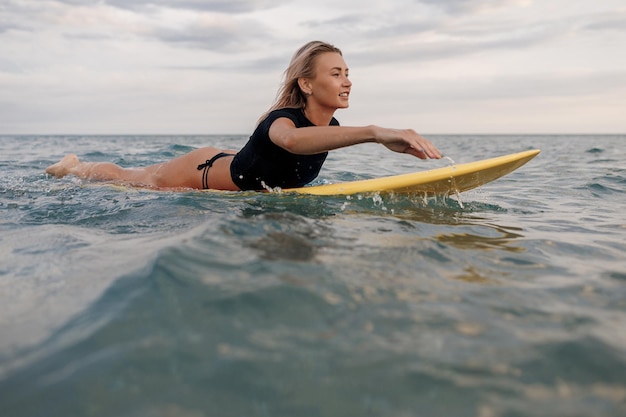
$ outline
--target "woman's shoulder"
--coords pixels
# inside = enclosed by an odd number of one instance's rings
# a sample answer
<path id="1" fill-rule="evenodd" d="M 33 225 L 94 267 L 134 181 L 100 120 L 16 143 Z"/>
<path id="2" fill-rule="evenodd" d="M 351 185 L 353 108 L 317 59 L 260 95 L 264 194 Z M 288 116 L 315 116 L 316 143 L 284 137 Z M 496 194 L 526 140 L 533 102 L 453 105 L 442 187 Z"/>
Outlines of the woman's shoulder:
<path id="1" fill-rule="evenodd" d="M 300 115 L 302 111 L 296 108 L 277 108 L 269 111 L 260 118 L 256 128 L 252 136 L 254 138 L 269 138 L 269 130 L 272 124 L 277 120 L 281 118 L 288 118 L 298 127 L 302 126 L 303 121 Z"/>
<path id="2" fill-rule="evenodd" d="M 297 118 L 298 118 L 304 115 L 303 114 L 302 109 L 298 108 L 286 107 L 282 108 L 275 109 L 269 112 L 268 116 L 279 117 L 289 116 Z"/>
<path id="3" fill-rule="evenodd" d="M 302 111 L 302 109 L 301 108 L 293 107 L 282 107 L 272 110 L 272 112 L 285 112 L 293 114 L 301 113 Z"/>
<path id="4" fill-rule="evenodd" d="M 263 119 L 262 123 L 266 125 L 270 125 L 278 119 L 283 117 L 288 118 L 293 121 L 296 126 L 297 127 L 314 126 L 314 124 L 308 119 L 304 113 L 303 109 L 299 108 L 287 107 L 283 107 L 285 108 L 280 108 L 269 111 Z M 337 119 L 333 117 L 330 123 L 331 126 L 338 126 L 340 125 Z"/>
<path id="5" fill-rule="evenodd" d="M 298 108 L 284 107 L 286 108 L 281 108 L 272 110 L 267 114 L 263 122 L 266 124 L 271 124 L 275 121 L 280 118 L 287 118 L 293 121 L 295 125 L 299 127 L 307 124 L 307 120 L 302 111 L 302 109 Z"/>

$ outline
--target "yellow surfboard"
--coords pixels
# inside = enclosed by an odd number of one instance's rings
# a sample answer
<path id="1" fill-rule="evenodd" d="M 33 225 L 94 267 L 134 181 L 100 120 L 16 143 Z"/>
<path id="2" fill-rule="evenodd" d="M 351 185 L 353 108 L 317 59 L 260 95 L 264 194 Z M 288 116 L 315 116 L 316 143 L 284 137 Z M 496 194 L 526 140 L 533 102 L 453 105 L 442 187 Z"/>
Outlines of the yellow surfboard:
<path id="1" fill-rule="evenodd" d="M 541 152 L 539 150 L 531 150 L 473 162 L 453 165 L 446 167 L 431 170 L 372 179 L 297 188 L 282 190 L 286 192 L 315 195 L 345 195 L 376 192 L 388 193 L 437 195 L 452 194 L 469 190 L 495 180 L 515 170 L 525 164 Z"/>

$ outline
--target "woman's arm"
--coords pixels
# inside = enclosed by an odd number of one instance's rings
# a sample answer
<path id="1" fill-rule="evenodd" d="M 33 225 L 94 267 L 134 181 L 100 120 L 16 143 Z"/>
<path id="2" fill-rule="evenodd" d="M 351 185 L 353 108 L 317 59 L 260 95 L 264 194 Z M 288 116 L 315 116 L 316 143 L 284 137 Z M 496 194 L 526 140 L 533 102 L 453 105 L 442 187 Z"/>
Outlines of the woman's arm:
<path id="1" fill-rule="evenodd" d="M 361 127 L 331 126 L 317 126 L 297 128 L 289 118 L 279 118 L 271 124 L 269 131 L 269 137 L 276 145 L 294 154 L 315 154 L 362 143 L 375 142 L 382 144 L 392 151 L 410 154 L 422 159 L 433 158 L 441 158 L 441 153 L 432 143 L 411 129 L 401 130 L 384 128 L 372 125 Z"/>

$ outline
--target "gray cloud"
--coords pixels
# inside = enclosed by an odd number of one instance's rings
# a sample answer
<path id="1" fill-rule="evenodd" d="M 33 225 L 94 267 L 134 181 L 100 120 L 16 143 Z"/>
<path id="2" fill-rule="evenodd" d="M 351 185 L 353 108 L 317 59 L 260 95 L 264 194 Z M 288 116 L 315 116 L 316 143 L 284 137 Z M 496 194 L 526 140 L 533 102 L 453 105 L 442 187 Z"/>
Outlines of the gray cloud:
<path id="1" fill-rule="evenodd" d="M 0 34 L 1 34 L 10 30 L 18 28 L 17 26 L 13 24 L 8 22 L 4 22 L 0 21 Z"/>
<path id="2" fill-rule="evenodd" d="M 584 26 L 584 29 L 596 31 L 616 30 L 617 31 L 626 31 L 626 13 L 616 13 L 609 15 L 596 15 L 594 21 Z"/>
<path id="3" fill-rule="evenodd" d="M 0 73 L 4 72 L 5 73 L 14 73 L 16 74 L 25 73 L 24 69 L 20 66 L 20 64 L 10 59 L 6 59 L 2 57 L 0 57 Z"/>
<path id="4" fill-rule="evenodd" d="M 623 44 L 625 14 L 617 0 L 611 0 L 613 5 L 581 5 L 569 11 L 566 0 L 557 2 L 563 12 L 557 16 L 544 13 L 547 5 L 523 0 L 414 0 L 407 2 L 380 2 L 376 0 L 336 4 L 329 14 L 330 0 L 324 0 L 305 14 L 296 0 L 289 8 L 273 0 L 27 0 L 0 0 L 0 131 L 58 131 L 60 126 L 76 126 L 75 111 L 84 111 L 87 129 L 141 129 L 141 125 L 152 126 L 153 114 L 177 113 L 180 105 L 199 117 L 193 129 L 206 129 L 205 112 L 216 115 L 209 125 L 217 131 L 232 129 L 224 116 L 222 97 L 239 106 L 248 106 L 253 120 L 271 97 L 294 50 L 309 39 L 318 39 L 336 43 L 344 52 L 359 93 L 372 91 L 372 106 L 379 107 L 386 98 L 395 106 L 404 100 L 407 108 L 438 102 L 444 126 L 450 108 L 480 101 L 496 108 L 499 101 L 522 99 L 530 109 L 548 105 L 554 96 L 556 102 L 613 102 L 622 106 L 626 76 L 619 46 Z M 129 108 L 150 109 L 130 120 L 119 108 L 120 96 Z M 169 130 L 189 129 L 189 123 L 165 122 Z M 371 84 L 361 85 L 363 73 L 372 78 Z M 384 97 L 376 93 L 377 85 L 386 86 Z M 276 6 L 275 12 L 251 13 Z"/>
<path id="5" fill-rule="evenodd" d="M 11 29 L 29 30 L 35 32 L 56 27 L 64 39 L 82 41 L 104 41 L 124 38 L 128 35 L 189 48 L 238 53 L 250 50 L 257 42 L 270 39 L 270 30 L 260 22 L 251 19 L 243 20 L 235 14 L 271 7 L 274 3 L 270 0 L 56 0 L 63 4 L 63 8 L 56 7 L 51 3 L 44 2 L 39 8 L 35 9 L 28 3 L 23 4 L 8 0 L 6 4 L 0 5 L 0 19 L 0 35 Z M 172 27 L 158 19 L 148 19 L 135 26 L 122 24 L 118 27 L 105 28 L 113 21 L 102 19 L 103 26 L 91 28 L 66 26 L 60 23 L 65 17 L 65 10 L 71 10 L 76 4 L 86 8 L 101 4 L 132 10 L 139 16 L 151 16 L 156 7 L 165 7 L 217 13 L 222 15 L 211 19 L 211 14 L 202 15 L 193 23 L 178 27 Z M 99 16 L 94 10 L 94 20 Z M 30 28 L 25 28 L 26 23 Z"/>
<path id="6" fill-rule="evenodd" d="M 303 26 L 307 27 L 311 29 L 320 30 L 331 29 L 340 26 L 342 30 L 362 27 L 367 21 L 366 16 L 361 14 L 345 14 L 332 19 L 320 20 L 311 20 L 303 22 Z"/>
<path id="7" fill-rule="evenodd" d="M 157 28 L 151 31 L 148 36 L 152 36 L 163 42 L 183 45 L 187 47 L 216 51 L 238 53 L 249 50 L 253 47 L 254 42 L 271 37 L 269 30 L 255 22 L 231 22 L 231 25 L 205 24 L 197 24 L 176 30 L 168 28 Z"/>
<path id="8" fill-rule="evenodd" d="M 261 73 L 276 75 L 277 82 L 282 72 L 287 68 L 291 56 L 287 53 L 272 53 L 271 47 L 267 55 L 261 58 L 256 58 L 244 59 L 237 62 L 228 61 L 224 61 L 209 65 L 177 65 L 162 67 L 168 69 L 182 71 L 195 71 L 218 72 L 240 73 L 249 74 L 263 74 Z"/>
<path id="9" fill-rule="evenodd" d="M 513 30 L 492 30 L 495 28 L 476 28 L 435 26 L 431 29 L 426 27 L 415 29 L 414 34 L 430 30 L 434 31 L 441 35 L 449 35 L 444 39 L 426 42 L 415 42 L 403 45 L 396 45 L 392 43 L 380 42 L 381 38 L 380 33 L 388 33 L 391 42 L 395 36 L 394 28 L 390 27 L 388 31 L 381 27 L 363 36 L 372 40 L 372 44 L 350 54 L 350 60 L 363 64 L 401 62 L 411 61 L 418 62 L 455 57 L 480 53 L 485 51 L 523 49 L 550 42 L 568 33 L 571 27 L 553 22 L 546 22 L 542 24 L 538 24 Z M 410 24 L 402 30 L 402 37 L 410 30 Z"/>
<path id="10" fill-rule="evenodd" d="M 445 89 L 436 83 L 422 88 L 422 93 L 435 99 L 474 100 L 493 100 L 510 99 L 517 100 L 527 98 L 563 98 L 586 97 L 597 95 L 623 94 L 626 87 L 616 89 L 616 86 L 626 86 L 626 71 L 607 71 L 594 73 L 576 74 L 554 74 L 546 73 L 542 74 L 502 75 L 486 79 L 479 83 L 464 81 L 446 82 Z"/>
<path id="11" fill-rule="evenodd" d="M 373 16 L 370 14 L 345 14 L 329 20 L 317 20 L 304 22 L 302 25 L 312 30 L 315 30 L 331 37 L 336 34 L 345 36 L 348 33 L 356 33 L 359 37 L 366 36 L 373 39 L 389 38 L 397 36 L 412 35 L 429 31 L 437 28 L 441 24 L 435 19 L 423 20 L 417 19 L 411 16 L 404 16 L 390 23 L 388 20 L 382 20 L 377 16 Z"/>
<path id="12" fill-rule="evenodd" d="M 233 14 L 251 12 L 257 10 L 275 7 L 277 2 L 273 0 L 103 0 L 57 0 L 60 2 L 72 5 L 94 5 L 104 3 L 117 8 L 136 10 L 158 7 L 164 7 L 178 9 L 206 11 Z"/>
<path id="13" fill-rule="evenodd" d="M 344 15 L 324 21 L 311 21 L 304 23 L 308 27 L 329 35 L 332 40 L 334 34 L 346 39 L 346 34 L 354 34 L 351 48 L 349 54 L 350 61 L 365 65 L 377 62 L 385 63 L 410 60 L 422 62 L 427 60 L 440 59 L 473 54 L 491 50 L 522 49 L 550 42 L 569 33 L 576 28 L 577 23 L 573 21 L 553 20 L 538 20 L 530 22 L 506 20 L 497 20 L 477 21 L 463 18 L 457 19 L 433 16 L 423 19 L 410 13 L 391 20 L 379 18 L 370 14 L 358 14 Z M 436 4 L 440 7 L 456 11 L 475 11 L 485 7 L 503 7 L 518 0 L 487 0 L 481 1 L 457 0 L 421 0 L 422 2 Z M 396 41 L 402 39 L 401 44 Z"/>
<path id="14" fill-rule="evenodd" d="M 27 25 L 21 20 L 16 17 L 18 16 L 27 15 L 25 7 L 10 0 L 7 0 L 0 5 L 0 35 L 11 30 L 27 30 Z"/>
<path id="15" fill-rule="evenodd" d="M 432 19 L 426 22 L 415 21 L 375 28 L 360 35 L 371 41 L 369 45 L 351 54 L 351 60 L 363 64 L 370 64 L 378 60 L 386 63 L 410 60 L 418 62 L 464 56 L 498 50 L 520 50 L 553 43 L 558 40 L 587 37 L 584 32 L 593 31 L 626 31 L 626 27 L 623 23 L 626 19 L 626 13 L 609 14 L 597 13 L 554 19 L 538 19 L 531 21 L 495 20 L 474 22 L 458 21 L 453 23 L 445 19 Z M 420 35 L 427 32 L 436 34 L 441 38 L 435 41 L 421 42 Z M 399 46 L 392 45 L 396 37 L 402 38 L 413 36 L 414 42 Z M 450 4 L 455 4 L 457 0 L 451 0 Z"/>
<path id="16" fill-rule="evenodd" d="M 434 6 L 450 14 L 458 14 L 473 13 L 488 9 L 501 8 L 520 3 L 520 0 L 416 0 L 416 2 L 429 5 Z"/>

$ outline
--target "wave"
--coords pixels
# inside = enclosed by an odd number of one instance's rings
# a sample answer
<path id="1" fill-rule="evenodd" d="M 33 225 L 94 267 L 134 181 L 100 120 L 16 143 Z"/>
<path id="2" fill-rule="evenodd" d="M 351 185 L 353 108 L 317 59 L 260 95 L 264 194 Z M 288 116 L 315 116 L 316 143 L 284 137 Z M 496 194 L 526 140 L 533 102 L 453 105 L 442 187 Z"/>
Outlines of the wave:
<path id="1" fill-rule="evenodd" d="M 265 193 L 158 192 L 82 182 L 71 178 L 52 180 L 42 170 L 70 149 L 82 155 L 96 153 L 132 164 L 149 164 L 204 144 L 228 147 L 229 137 L 0 137 L 0 306 L 0 414 L 12 416 L 65 415 L 167 416 L 228 415 L 412 415 L 418 412 L 441 415 L 623 415 L 626 390 L 623 325 L 625 318 L 623 194 L 625 186 L 619 153 L 623 137 L 517 136 L 513 137 L 449 136 L 444 142 L 459 163 L 519 150 L 520 143 L 543 149 L 540 156 L 516 172 L 482 188 L 458 196 L 432 197 L 367 194 L 348 197 L 320 197 Z M 395 154 L 387 160 L 375 145 L 332 154 L 321 181 L 384 175 L 389 170 L 413 170 L 433 166 Z"/>

